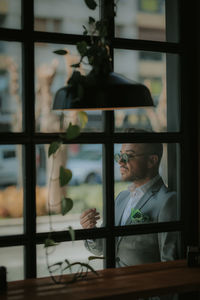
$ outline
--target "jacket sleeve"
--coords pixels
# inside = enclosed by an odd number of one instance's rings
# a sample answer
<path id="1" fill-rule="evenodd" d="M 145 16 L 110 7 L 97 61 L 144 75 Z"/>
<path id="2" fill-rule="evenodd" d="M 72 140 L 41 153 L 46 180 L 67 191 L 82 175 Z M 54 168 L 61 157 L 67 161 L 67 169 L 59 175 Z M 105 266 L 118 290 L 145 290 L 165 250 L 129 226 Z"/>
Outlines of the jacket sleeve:
<path id="1" fill-rule="evenodd" d="M 161 232 L 163 233 L 158 233 L 158 240 L 160 253 L 160 257 L 161 261 L 165 261 L 178 259 L 179 257 L 179 233 L 177 232 Z M 158 222 L 164 222 L 177 221 L 177 200 L 176 193 L 174 192 L 167 192 L 166 195 L 165 199 L 162 200 L 162 205 L 159 214 L 158 218 Z"/>
<path id="2" fill-rule="evenodd" d="M 103 243 L 103 239 L 95 239 L 91 240 L 89 239 L 87 240 L 86 240 L 84 244 L 87 249 L 92 253 L 95 255 L 99 255 L 98 256 L 103 254 L 103 250 L 104 248 Z M 120 192 L 118 196 L 116 197 L 115 204 L 115 215 L 116 213 L 116 208 L 119 202 L 120 196 L 120 195 L 125 192 L 123 191 L 124 192 Z M 102 223 L 101 227 L 105 226 Z"/>
<path id="3" fill-rule="evenodd" d="M 103 240 L 101 239 L 95 239 L 93 240 L 86 240 L 84 244 L 86 248 L 87 249 L 92 253 L 95 255 L 99 256 L 103 254 Z"/>

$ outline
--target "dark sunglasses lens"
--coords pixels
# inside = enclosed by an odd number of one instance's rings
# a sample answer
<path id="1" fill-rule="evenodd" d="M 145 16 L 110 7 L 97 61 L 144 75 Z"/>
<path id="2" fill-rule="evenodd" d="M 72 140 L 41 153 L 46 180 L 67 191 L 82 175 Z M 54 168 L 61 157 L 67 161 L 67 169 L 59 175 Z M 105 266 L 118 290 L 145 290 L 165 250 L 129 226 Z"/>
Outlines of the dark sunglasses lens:
<path id="1" fill-rule="evenodd" d="M 121 155 L 119 154 L 115 154 L 114 158 L 116 162 L 119 162 L 121 158 Z"/>
<path id="2" fill-rule="evenodd" d="M 128 161 L 128 156 L 125 152 L 123 155 L 122 153 L 121 160 L 125 163 L 129 162 Z"/>

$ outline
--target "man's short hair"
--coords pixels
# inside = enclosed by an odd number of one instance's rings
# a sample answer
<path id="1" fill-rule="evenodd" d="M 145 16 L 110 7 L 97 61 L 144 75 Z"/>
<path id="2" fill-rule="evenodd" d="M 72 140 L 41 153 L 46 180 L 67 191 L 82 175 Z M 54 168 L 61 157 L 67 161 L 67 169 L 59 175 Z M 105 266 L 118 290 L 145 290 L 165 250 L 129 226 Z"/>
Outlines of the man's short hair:
<path id="1" fill-rule="evenodd" d="M 158 163 L 160 163 L 161 157 L 162 159 L 163 151 L 163 144 L 161 143 L 144 143 L 147 148 L 149 153 L 152 154 L 156 154 L 158 157 Z M 142 129 L 132 128 L 128 128 L 124 131 L 126 132 L 141 133 L 151 132 L 153 131 L 149 131 Z"/>

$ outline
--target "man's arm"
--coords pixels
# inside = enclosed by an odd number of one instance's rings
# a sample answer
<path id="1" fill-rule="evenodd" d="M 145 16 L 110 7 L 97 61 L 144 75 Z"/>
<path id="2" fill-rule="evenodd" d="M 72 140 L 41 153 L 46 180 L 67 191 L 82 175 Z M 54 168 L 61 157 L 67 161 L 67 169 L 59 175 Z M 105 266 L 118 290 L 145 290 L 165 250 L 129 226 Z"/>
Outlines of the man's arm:
<path id="1" fill-rule="evenodd" d="M 83 229 L 86 229 L 93 228 L 96 226 L 97 222 L 100 218 L 100 216 L 98 212 L 96 212 L 96 208 L 92 208 L 94 209 L 89 209 L 83 212 L 80 217 L 80 223 Z M 91 240 L 86 240 L 84 244 L 87 249 L 95 255 L 97 255 L 98 256 L 103 254 L 103 244 L 102 239 L 95 239 Z"/>
<path id="2" fill-rule="evenodd" d="M 83 229 L 85 229 L 94 228 L 97 223 L 97 220 L 101 219 L 100 218 L 100 216 L 98 212 L 96 212 L 96 208 L 91 208 L 93 209 L 89 209 L 83 212 L 80 217 L 80 223 Z"/>

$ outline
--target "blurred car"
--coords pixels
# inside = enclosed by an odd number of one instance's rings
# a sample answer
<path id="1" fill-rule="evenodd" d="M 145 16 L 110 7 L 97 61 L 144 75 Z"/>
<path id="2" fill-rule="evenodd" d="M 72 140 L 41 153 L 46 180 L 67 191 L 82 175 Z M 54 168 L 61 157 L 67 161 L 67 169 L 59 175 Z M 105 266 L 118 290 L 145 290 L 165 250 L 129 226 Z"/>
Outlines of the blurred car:
<path id="1" fill-rule="evenodd" d="M 90 148 L 83 149 L 75 155 L 70 157 L 69 158 L 67 162 L 66 167 L 72 171 L 72 178 L 69 184 L 72 185 L 78 185 L 82 183 L 96 184 L 102 182 L 102 159 L 101 150 L 97 148 L 93 149 L 89 147 Z"/>
<path id="2" fill-rule="evenodd" d="M 80 150 L 77 154 L 70 157 L 69 158 L 67 162 L 66 167 L 72 171 L 72 178 L 69 184 L 72 185 L 78 185 L 82 183 L 95 184 L 102 183 L 102 146 L 97 144 L 92 144 L 90 145 L 82 145 L 81 149 Z M 121 179 L 118 163 L 114 163 L 114 168 L 115 180 L 118 181 Z"/>
<path id="3" fill-rule="evenodd" d="M 19 163 L 17 158 L 16 157 L 16 146 L 14 145 L 1 145 L 0 148 L 0 186 L 3 186 L 16 185 L 19 174 L 18 175 L 19 169 Z"/>
<path id="4" fill-rule="evenodd" d="M 94 184 L 98 184 L 102 183 L 102 145 L 98 144 L 85 144 L 80 146 L 80 149 L 75 153 L 70 153 L 67 161 L 66 168 L 69 168 L 72 172 L 73 175 L 71 181 L 68 183 L 71 185 L 78 185 L 83 183 Z M 17 153 L 17 145 L 0 145 L 0 188 L 5 187 L 11 185 L 18 185 L 21 180 L 20 176 L 21 172 L 20 167 L 20 162 Z M 37 145 L 36 150 L 36 184 L 40 186 L 46 185 L 46 173 L 45 154 L 43 145 Z M 119 181 L 121 177 L 119 170 L 119 166 L 115 162 L 114 167 L 115 180 Z M 119 144 L 115 148 L 115 152 L 119 152 Z"/>
<path id="5" fill-rule="evenodd" d="M 18 185 L 22 182 L 22 178 L 21 177 L 23 172 L 22 171 L 20 165 L 22 166 L 22 160 L 20 161 L 19 157 L 21 156 L 22 158 L 22 149 L 21 145 L 17 150 L 18 145 L 14 145 L 10 144 L 12 145 L 1 145 L 0 148 L 0 187 L 3 188 L 12 185 Z M 42 166 L 40 167 L 41 154 L 43 151 L 42 145 L 38 145 L 36 148 L 36 159 L 37 175 L 36 177 L 37 181 L 37 185 L 41 185 L 39 186 L 45 185 L 45 168 Z"/>

